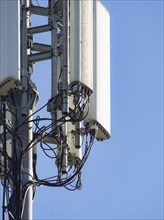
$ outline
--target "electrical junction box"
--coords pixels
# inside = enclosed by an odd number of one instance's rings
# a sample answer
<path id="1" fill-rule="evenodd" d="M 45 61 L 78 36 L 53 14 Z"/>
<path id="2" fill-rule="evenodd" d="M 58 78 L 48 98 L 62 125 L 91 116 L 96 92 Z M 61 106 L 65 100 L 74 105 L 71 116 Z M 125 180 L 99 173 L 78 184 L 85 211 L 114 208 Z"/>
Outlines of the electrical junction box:
<path id="1" fill-rule="evenodd" d="M 67 133 L 68 149 L 69 147 L 68 154 L 68 164 L 71 165 L 77 165 L 81 163 L 82 159 L 82 136 L 80 134 L 80 122 L 74 122 L 76 123 L 69 122 L 68 121 L 66 125 L 67 127 Z M 69 97 L 69 107 L 72 108 L 74 107 L 73 102 L 73 101 L 72 97 Z"/>
<path id="2" fill-rule="evenodd" d="M 8 94 L 9 90 L 13 89 L 16 85 L 16 84 L 20 79 L 20 0 L 9 1 L 5 0 L 4 1 L 0 0 L 0 96 L 4 96 Z"/>
<path id="3" fill-rule="evenodd" d="M 68 133 L 67 137 L 68 145 L 68 164 L 71 165 L 77 165 L 81 163 L 82 157 L 82 146 L 81 148 L 82 143 L 82 139 L 80 135 L 76 133 L 78 131 L 74 128 L 76 128 L 76 125 L 74 125 L 70 122 L 68 122 L 67 125 L 67 129 Z M 77 141 L 78 143 L 78 149 L 77 146 Z"/>
<path id="4" fill-rule="evenodd" d="M 83 136 L 79 135 L 80 131 L 80 122 L 74 122 L 76 123 L 68 122 L 64 125 L 62 126 L 66 126 L 67 134 L 68 152 L 68 164 L 69 166 L 76 165 L 80 164 L 82 160 L 82 137 Z M 55 152 L 57 156 L 56 163 L 57 165 L 61 158 L 62 158 L 61 149 L 62 148 L 58 147 Z M 69 107 L 71 108 L 75 107 L 73 105 L 73 101 L 72 97 L 69 97 L 68 101 L 69 103 Z M 57 111 L 57 117 L 60 118 L 62 117 L 62 115 L 61 111 Z M 60 123 L 56 125 L 59 126 L 60 124 Z M 62 125 L 62 122 L 61 123 Z"/>
<path id="5" fill-rule="evenodd" d="M 93 71 L 94 75 L 93 80 L 93 93 L 90 99 L 90 111 L 85 121 L 85 125 L 89 125 L 90 129 L 95 124 L 98 128 L 96 135 L 97 140 L 101 140 L 102 141 L 109 138 L 111 133 L 110 120 L 111 122 L 110 115 L 110 17 L 109 13 L 100 1 L 93 1 Z"/>

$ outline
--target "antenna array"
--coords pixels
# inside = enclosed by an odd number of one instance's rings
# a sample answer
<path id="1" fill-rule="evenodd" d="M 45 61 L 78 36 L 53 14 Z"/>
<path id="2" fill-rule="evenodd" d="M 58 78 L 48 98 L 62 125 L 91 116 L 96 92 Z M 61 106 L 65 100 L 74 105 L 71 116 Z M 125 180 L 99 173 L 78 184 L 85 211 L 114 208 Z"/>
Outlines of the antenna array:
<path id="1" fill-rule="evenodd" d="M 0 11 L 11 9 L 11 4 L 14 4 L 15 9 L 13 16 L 17 20 L 16 31 L 14 36 L 17 43 L 12 51 L 5 56 L 14 56 L 18 64 L 14 72 L 8 69 L 8 63 L 3 61 L 3 52 L 1 49 L 0 84 L 0 177 L 2 179 L 3 191 L 2 219 L 4 220 L 6 215 L 11 219 L 32 219 L 32 201 L 36 187 L 41 185 L 55 187 L 63 186 L 67 189 L 72 190 L 81 189 L 82 185 L 81 180 L 82 169 L 88 157 L 93 145 L 95 139 L 103 141 L 110 137 L 110 99 L 108 95 L 110 91 L 109 65 L 110 61 L 109 52 L 109 14 L 99 1 L 88 1 L 48 0 L 48 7 L 42 7 L 34 4 L 29 0 L 20 1 L 0 1 Z M 45 105 L 41 108 L 35 111 L 35 107 L 38 101 L 39 96 L 35 85 L 30 78 L 33 73 L 33 67 L 35 63 L 48 59 L 51 60 L 51 96 Z M 56 175 L 48 177 L 41 178 L 37 171 L 37 151 L 40 150 L 50 159 L 56 163 Z M 35 34 L 39 34 L 49 32 L 51 36 L 51 44 L 34 42 Z M 32 26 L 31 14 L 47 17 L 47 23 L 39 26 Z M 38 115 L 42 109 L 47 111 L 51 114 L 49 118 L 42 118 Z M 107 37 L 105 41 L 102 40 L 101 32 Z M 0 44 L 6 43 L 4 34 Z M 4 25 L 3 17 L 0 24 L 2 29 Z M 100 100 L 104 94 L 105 101 Z M 100 21 L 104 17 L 106 22 Z M 14 60 L 10 57 L 12 63 Z"/>

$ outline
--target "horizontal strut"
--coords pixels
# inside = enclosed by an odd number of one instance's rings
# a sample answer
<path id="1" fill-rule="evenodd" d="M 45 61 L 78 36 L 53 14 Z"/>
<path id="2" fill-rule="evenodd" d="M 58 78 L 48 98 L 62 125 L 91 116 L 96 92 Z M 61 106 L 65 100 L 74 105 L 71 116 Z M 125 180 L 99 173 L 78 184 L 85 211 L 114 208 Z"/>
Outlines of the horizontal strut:
<path id="1" fill-rule="evenodd" d="M 38 141 L 38 142 L 41 141 L 51 144 L 58 144 L 58 142 L 56 138 L 51 135 L 47 135 L 43 136 L 42 134 L 34 133 L 33 134 L 34 139 Z M 11 141 L 13 137 L 10 133 L 7 133 L 6 138 L 7 141 Z M 2 141 L 0 138 L 0 143 L 1 145 Z"/>
<path id="2" fill-rule="evenodd" d="M 30 48 L 34 51 L 41 52 L 46 52 L 51 51 L 51 45 L 44 44 L 38 43 L 33 43 L 32 48 Z"/>
<path id="3" fill-rule="evenodd" d="M 53 135 L 48 135 L 42 136 L 42 134 L 33 133 L 34 139 L 38 141 L 39 142 L 40 141 L 45 142 L 51 144 L 58 144 L 58 143 L 57 139 L 52 136 Z"/>
<path id="4" fill-rule="evenodd" d="M 43 26 L 38 26 L 29 28 L 28 30 L 28 34 L 36 34 L 50 31 L 52 29 L 50 25 L 41 25 Z"/>
<path id="5" fill-rule="evenodd" d="M 50 59 L 52 56 L 51 51 L 49 52 L 45 52 L 32 54 L 28 55 L 28 60 L 30 63 L 33 62 L 35 62 L 33 63 L 37 62 Z"/>
<path id="6" fill-rule="evenodd" d="M 30 12 L 33 14 L 45 16 L 48 16 L 49 15 L 49 11 L 48 8 L 44 7 L 36 6 L 32 5 L 31 8 Z"/>

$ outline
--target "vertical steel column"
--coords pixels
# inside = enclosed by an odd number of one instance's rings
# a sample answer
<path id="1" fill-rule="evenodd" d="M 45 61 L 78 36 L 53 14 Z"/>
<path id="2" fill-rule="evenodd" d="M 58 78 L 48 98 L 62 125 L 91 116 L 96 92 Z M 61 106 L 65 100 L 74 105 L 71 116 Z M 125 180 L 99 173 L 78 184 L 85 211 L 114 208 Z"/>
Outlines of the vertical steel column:
<path id="1" fill-rule="evenodd" d="M 52 26 L 51 35 L 51 48 L 52 52 L 51 65 L 51 98 L 54 98 L 57 94 L 58 79 L 57 72 L 57 39 L 57 28 L 56 15 L 53 11 L 53 4 L 54 0 L 49 0 L 49 8 L 51 12 L 50 14 L 51 28 Z M 57 119 L 56 111 L 55 110 L 51 112 L 51 116 L 54 121 Z M 55 130 L 54 126 L 52 129 Z"/>
<path id="2" fill-rule="evenodd" d="M 63 106 L 62 110 L 63 114 L 64 114 L 68 113 L 69 109 L 68 100 L 68 92 L 69 74 L 69 24 L 69 0 L 63 0 L 63 72 L 62 76 L 63 102 Z M 67 133 L 67 121 L 63 126 L 63 131 L 62 156 L 63 156 L 62 163 L 62 172 L 63 174 L 68 172 L 68 152 Z"/>
<path id="3" fill-rule="evenodd" d="M 23 91 L 22 95 L 20 113 L 18 108 L 18 114 L 20 115 L 19 120 L 20 125 L 25 119 L 24 115 L 25 116 L 30 117 L 28 116 L 32 113 L 29 109 L 27 97 L 28 98 L 27 90 L 28 88 L 28 65 L 27 54 L 28 56 L 27 40 L 27 28 L 29 28 L 29 12 L 27 12 L 27 8 L 28 9 L 30 5 L 30 1 L 28 0 L 22 0 L 22 18 L 21 35 L 22 33 L 21 42 L 21 73 L 21 80 Z M 32 180 L 33 175 L 32 164 L 32 149 L 31 149 L 24 153 L 23 157 L 22 178 L 22 186 L 25 186 L 28 182 Z M 22 216 L 21 216 L 23 220 L 31 220 L 32 218 L 32 187 L 30 186 L 26 192 L 24 207 L 23 211 Z M 32 127 L 31 123 L 27 123 L 20 128 L 19 133 L 21 137 L 23 145 L 23 150 L 24 152 L 29 143 L 32 139 Z"/>
<path id="4" fill-rule="evenodd" d="M 52 77 L 51 80 L 52 85 L 51 86 L 51 94 L 52 98 L 56 96 L 57 94 L 57 29 L 56 16 L 55 14 L 51 14 L 51 20 L 52 24 L 51 22 L 52 27 L 51 36 L 51 46 L 52 50 L 51 67 L 52 74 L 51 77 Z"/>
<path id="5" fill-rule="evenodd" d="M 7 154 L 6 150 L 7 151 L 6 135 L 6 129 L 4 125 L 3 128 L 4 136 L 3 134 L 4 138 L 3 136 L 4 140 L 4 156 L 3 154 L 4 158 L 4 180 L 3 184 L 4 188 L 3 193 L 3 210 L 2 219 L 5 220 L 5 213 L 6 197 L 6 185 L 7 181 L 6 176 L 7 163 L 6 158 L 7 160 L 6 156 Z M 3 118 L 6 119 L 6 106 L 4 102 L 3 105 Z"/>
<path id="6" fill-rule="evenodd" d="M 32 180 L 33 174 L 32 164 L 33 154 L 32 156 L 33 150 L 31 149 L 27 151 L 26 150 L 26 149 L 29 143 L 32 139 L 32 123 L 29 123 L 22 126 L 19 132 L 19 135 L 22 141 L 24 153 L 23 157 L 22 172 L 22 186 L 21 193 L 23 192 L 23 187 Z M 32 200 L 33 194 L 32 185 L 28 187 L 26 192 L 25 195 L 21 194 L 21 196 L 24 201 L 24 204 L 22 208 L 22 214 L 21 219 L 24 220 L 32 220 Z M 20 115 L 20 116 L 18 121 L 20 125 L 24 120 L 24 117 Z M 28 116 L 32 114 L 32 111 L 28 111 Z M 18 109 L 18 113 L 19 115 L 19 111 Z M 29 119 L 30 121 L 30 118 Z"/>
<path id="7" fill-rule="evenodd" d="M 68 90 L 68 84 L 69 76 L 68 78 L 69 71 L 69 67 L 68 62 L 69 62 L 68 58 L 69 50 L 69 26 L 68 28 L 69 20 L 69 0 L 63 0 L 63 80 L 62 78 L 63 82 L 63 113 L 67 113 L 68 111 L 68 94 L 67 96 Z"/>
<path id="8" fill-rule="evenodd" d="M 27 67 L 28 63 L 27 58 L 27 26 L 29 23 L 28 19 L 27 18 L 27 8 L 29 5 L 29 0 L 22 0 L 22 14 L 21 35 L 21 80 L 23 92 L 21 103 L 22 103 L 22 110 L 21 114 L 24 116 L 28 115 L 27 114 L 27 106 L 26 108 L 27 102 L 27 77 L 28 79 Z"/>

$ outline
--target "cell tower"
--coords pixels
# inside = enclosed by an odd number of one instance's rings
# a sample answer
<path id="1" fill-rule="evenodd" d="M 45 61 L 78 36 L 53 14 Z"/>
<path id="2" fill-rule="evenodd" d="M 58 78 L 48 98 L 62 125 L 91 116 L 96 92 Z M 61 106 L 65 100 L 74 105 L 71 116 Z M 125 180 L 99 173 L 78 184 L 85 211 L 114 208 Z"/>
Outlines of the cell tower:
<path id="1" fill-rule="evenodd" d="M 82 169 L 88 157 L 95 139 L 102 141 L 109 139 L 110 135 L 110 18 L 108 12 L 99 0 L 92 0 L 88 1 L 80 0 L 47 0 L 47 7 L 42 7 L 34 4 L 33 0 L 16 0 L 14 1 L 0 1 L 0 178 L 3 186 L 2 205 L 2 220 L 32 219 L 32 206 L 33 192 L 34 188 L 41 185 L 54 187 L 63 186 L 69 189 L 69 184 L 74 185 L 74 189 L 80 189 Z M 39 97 L 37 89 L 31 78 L 33 71 L 34 63 L 49 59 L 51 60 L 51 96 L 42 108 L 35 110 Z M 51 158 L 54 162 L 54 170 L 56 170 L 56 176 L 49 178 L 39 178 L 37 171 L 37 150 L 43 150 L 46 156 L 51 151 Z M 51 40 L 50 44 L 35 42 L 35 34 L 50 32 Z M 45 16 L 47 19 L 47 25 L 33 26 L 31 16 L 33 14 L 38 16 Z M 37 115 L 43 107 L 50 114 L 50 118 L 42 118 Z"/>

